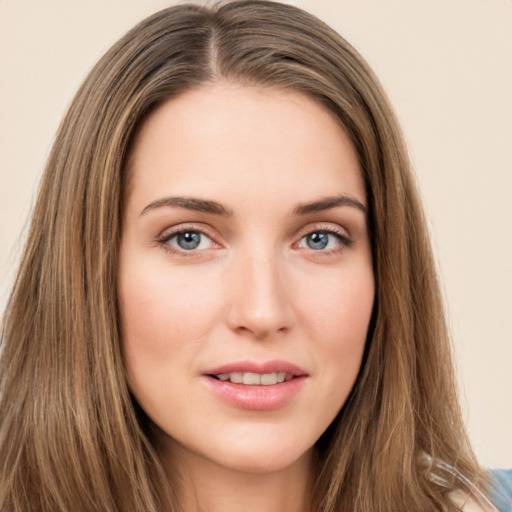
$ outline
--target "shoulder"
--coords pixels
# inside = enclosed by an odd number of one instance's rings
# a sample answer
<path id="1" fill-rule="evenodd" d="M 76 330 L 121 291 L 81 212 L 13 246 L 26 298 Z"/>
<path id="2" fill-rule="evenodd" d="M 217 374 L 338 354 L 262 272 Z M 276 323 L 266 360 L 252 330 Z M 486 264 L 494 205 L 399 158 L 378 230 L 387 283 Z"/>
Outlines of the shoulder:
<path id="1" fill-rule="evenodd" d="M 512 470 L 495 469 L 489 471 L 489 485 L 487 498 L 476 489 L 468 492 L 461 489 L 455 490 L 449 494 L 454 504 L 463 512 L 512 512 Z"/>
<path id="2" fill-rule="evenodd" d="M 504 470 L 506 469 L 494 469 L 489 471 L 490 481 L 490 499 L 500 512 L 512 512 L 512 469 Z"/>
<path id="3" fill-rule="evenodd" d="M 489 504 L 483 501 L 488 501 L 480 498 L 477 502 L 473 494 L 469 494 L 465 491 L 459 490 L 450 492 L 450 496 L 451 500 L 457 507 L 459 511 L 466 512 L 496 512 L 496 509 Z"/>

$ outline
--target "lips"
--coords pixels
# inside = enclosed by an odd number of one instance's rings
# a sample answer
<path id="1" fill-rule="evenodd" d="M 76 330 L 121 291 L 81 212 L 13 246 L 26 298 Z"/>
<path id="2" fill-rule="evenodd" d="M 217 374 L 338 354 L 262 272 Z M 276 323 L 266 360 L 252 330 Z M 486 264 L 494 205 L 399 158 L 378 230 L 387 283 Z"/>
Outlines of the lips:
<path id="1" fill-rule="evenodd" d="M 273 385 L 290 380 L 295 377 L 292 374 L 283 372 L 275 372 L 262 374 L 250 372 L 232 372 L 228 373 L 224 373 L 211 376 L 221 381 L 227 381 L 234 383 L 248 385 Z"/>
<path id="2" fill-rule="evenodd" d="M 273 360 L 264 362 L 246 361 L 235 362 L 212 368 L 204 372 L 205 375 L 218 375 L 234 373 L 255 373 L 260 375 L 274 373 L 287 373 L 293 376 L 303 376 L 307 374 L 307 372 L 295 364 L 281 360 Z"/>
<path id="3" fill-rule="evenodd" d="M 304 370 L 294 364 L 284 361 L 276 360 L 261 363 L 250 361 L 232 363 L 207 370 L 203 375 L 209 388 L 218 397 L 229 405 L 238 408 L 261 411 L 278 409 L 289 403 L 302 388 L 308 376 Z"/>

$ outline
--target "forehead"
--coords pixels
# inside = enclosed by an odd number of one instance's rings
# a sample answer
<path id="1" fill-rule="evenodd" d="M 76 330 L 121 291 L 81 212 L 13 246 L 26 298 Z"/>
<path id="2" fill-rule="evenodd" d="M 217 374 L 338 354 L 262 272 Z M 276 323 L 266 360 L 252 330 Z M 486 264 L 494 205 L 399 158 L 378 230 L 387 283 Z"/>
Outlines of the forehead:
<path id="1" fill-rule="evenodd" d="M 349 139 L 332 113 L 307 96 L 294 91 L 226 84 L 215 84 L 189 91 L 164 103 L 154 111 L 144 123 L 135 140 L 130 157 L 131 191 L 146 200 L 159 193 L 229 196 L 228 192 L 236 189 L 238 196 L 246 195 L 248 200 L 252 197 L 279 193 L 283 196 L 331 195 L 335 193 L 352 193 L 364 202 L 365 191 L 356 153 Z M 299 201 L 307 201 L 310 197 L 294 197 Z"/>

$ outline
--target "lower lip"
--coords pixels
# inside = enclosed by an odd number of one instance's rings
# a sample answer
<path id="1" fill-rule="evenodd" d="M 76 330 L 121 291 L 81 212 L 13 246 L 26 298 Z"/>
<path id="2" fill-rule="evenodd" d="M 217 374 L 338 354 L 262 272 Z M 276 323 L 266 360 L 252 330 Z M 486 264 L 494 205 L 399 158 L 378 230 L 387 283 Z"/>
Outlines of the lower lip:
<path id="1" fill-rule="evenodd" d="M 306 376 L 296 377 L 288 381 L 272 385 L 251 385 L 237 384 L 226 381 L 222 381 L 209 377 L 205 376 L 206 381 L 212 391 L 225 402 L 232 406 L 243 409 L 259 411 L 267 411 L 279 409 L 288 403 L 295 396 L 299 393 L 306 380 Z"/>

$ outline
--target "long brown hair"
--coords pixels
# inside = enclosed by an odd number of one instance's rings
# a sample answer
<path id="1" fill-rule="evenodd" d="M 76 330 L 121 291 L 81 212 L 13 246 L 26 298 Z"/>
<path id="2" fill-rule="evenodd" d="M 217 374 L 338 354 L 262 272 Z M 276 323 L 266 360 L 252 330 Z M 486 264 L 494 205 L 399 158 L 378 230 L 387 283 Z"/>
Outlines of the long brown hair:
<path id="1" fill-rule="evenodd" d="M 312 97 L 336 116 L 356 147 L 367 189 L 376 289 L 375 305 L 363 366 L 348 401 L 317 444 L 318 466 L 311 510 L 369 512 L 455 510 L 447 494 L 457 485 L 442 473 L 440 462 L 480 486 L 482 475 L 467 440 L 456 396 L 449 343 L 429 238 L 401 133 L 391 108 L 374 74 L 354 49 L 324 23 L 296 7 L 259 0 L 239 0 L 207 8 L 186 4 L 161 11 L 141 22 L 110 49 L 90 73 L 74 99 L 60 127 L 43 176 L 21 265 L 2 325 L 0 449 L 0 507 L 3 512 L 51 511 L 152 512 L 179 509 L 151 438 L 151 426 L 130 396 L 124 372 L 117 300 L 116 271 L 126 183 L 126 159 L 138 127 L 157 105 L 185 91 L 219 80 L 298 91 Z"/>

